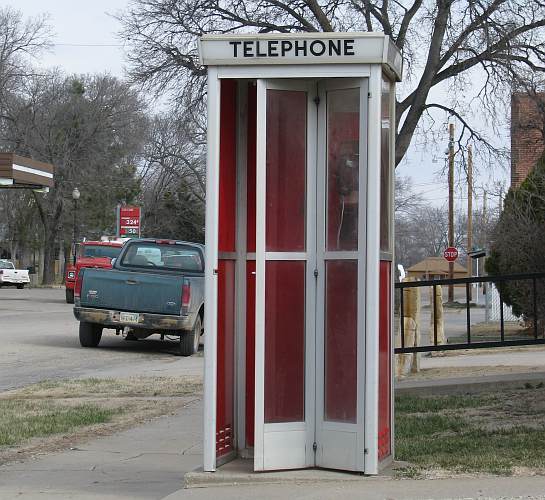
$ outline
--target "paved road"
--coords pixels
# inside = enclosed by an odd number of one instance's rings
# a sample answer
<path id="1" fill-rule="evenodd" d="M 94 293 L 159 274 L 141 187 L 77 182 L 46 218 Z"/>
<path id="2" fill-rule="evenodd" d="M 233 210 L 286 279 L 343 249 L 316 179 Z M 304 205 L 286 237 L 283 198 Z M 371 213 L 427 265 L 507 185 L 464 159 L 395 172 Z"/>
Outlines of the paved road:
<path id="1" fill-rule="evenodd" d="M 64 302 L 64 289 L 24 289 L 0 288 L 0 390 L 5 390 L 48 379 L 89 376 L 131 376 L 139 374 L 154 375 L 202 374 L 203 357 L 180 358 L 174 355 L 175 347 L 174 343 L 161 342 L 158 337 L 129 343 L 109 331 L 105 331 L 99 349 L 85 349 L 80 347 L 78 337 L 78 322 L 73 318 L 72 307 Z"/>

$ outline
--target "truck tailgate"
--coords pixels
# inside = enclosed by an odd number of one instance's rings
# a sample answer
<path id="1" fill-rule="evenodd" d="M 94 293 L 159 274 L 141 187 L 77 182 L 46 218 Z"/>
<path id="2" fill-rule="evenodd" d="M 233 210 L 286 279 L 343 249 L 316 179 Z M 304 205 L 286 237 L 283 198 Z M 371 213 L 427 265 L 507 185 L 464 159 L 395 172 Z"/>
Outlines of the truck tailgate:
<path id="1" fill-rule="evenodd" d="M 179 275 L 155 274 L 96 269 L 86 269 L 85 271 L 81 293 L 81 306 L 126 311 L 143 312 L 161 314 L 179 315 L 181 307 L 181 296 L 183 277 Z"/>
<path id="2" fill-rule="evenodd" d="M 2 269 L 2 273 L 0 275 L 0 281 L 11 282 L 29 282 L 29 277 L 27 270 L 20 270 Z"/>

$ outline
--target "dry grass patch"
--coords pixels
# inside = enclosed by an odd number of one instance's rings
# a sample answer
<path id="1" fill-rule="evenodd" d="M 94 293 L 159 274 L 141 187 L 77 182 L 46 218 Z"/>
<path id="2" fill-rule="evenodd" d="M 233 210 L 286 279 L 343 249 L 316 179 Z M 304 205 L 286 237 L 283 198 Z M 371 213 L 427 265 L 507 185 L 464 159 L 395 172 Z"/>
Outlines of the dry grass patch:
<path id="1" fill-rule="evenodd" d="M 63 398 L 107 397 L 112 398 L 135 397 L 178 397 L 190 395 L 202 391 L 202 379 L 198 377 L 131 377 L 126 379 L 114 378 L 96 378 L 47 380 L 18 389 L 1 393 L 0 399 L 20 399 L 29 398 L 33 399 L 50 398 L 54 399 Z"/>
<path id="2" fill-rule="evenodd" d="M 429 476 L 433 474 L 444 475 L 448 473 L 486 473 L 512 475 L 524 470 L 539 474 L 545 474 L 545 389 L 543 383 L 518 390 L 501 391 L 473 396 L 442 396 L 424 397 L 402 396 L 396 398 L 396 458 L 412 464 L 403 474 Z"/>
<path id="3" fill-rule="evenodd" d="M 101 378 L 47 380 L 18 389 L 0 393 L 0 464 L 36 454 L 59 450 L 96 437 L 108 435 L 144 422 L 154 417 L 172 413 L 199 396 L 202 390 L 202 381 L 200 377 L 132 377 L 127 379 Z"/>

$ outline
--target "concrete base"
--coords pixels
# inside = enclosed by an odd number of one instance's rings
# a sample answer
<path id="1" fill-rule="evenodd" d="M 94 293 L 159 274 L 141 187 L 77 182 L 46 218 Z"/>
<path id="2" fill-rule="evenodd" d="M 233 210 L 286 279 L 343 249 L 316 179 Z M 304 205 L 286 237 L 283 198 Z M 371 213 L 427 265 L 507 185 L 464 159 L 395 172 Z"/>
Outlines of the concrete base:
<path id="1" fill-rule="evenodd" d="M 253 472 L 253 460 L 243 459 L 236 459 L 218 468 L 216 472 L 204 472 L 202 467 L 184 475 L 184 488 L 205 488 L 209 487 L 266 484 L 272 484 L 331 483 L 358 482 L 391 479 L 395 470 L 407 466 L 402 462 L 395 462 L 378 476 L 365 476 L 361 473 L 337 471 L 325 469 L 307 469 L 259 472 Z"/>

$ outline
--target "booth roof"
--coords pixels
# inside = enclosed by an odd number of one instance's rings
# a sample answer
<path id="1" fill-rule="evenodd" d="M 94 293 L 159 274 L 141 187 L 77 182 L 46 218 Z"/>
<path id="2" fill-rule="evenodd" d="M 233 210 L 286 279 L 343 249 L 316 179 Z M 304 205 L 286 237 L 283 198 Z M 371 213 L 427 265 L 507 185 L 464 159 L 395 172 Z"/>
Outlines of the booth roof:
<path id="1" fill-rule="evenodd" d="M 207 66 L 248 65 L 280 64 L 284 65 L 329 64 L 381 64 L 391 71 L 396 80 L 400 81 L 402 72 L 402 59 L 401 52 L 389 36 L 375 32 L 322 32 L 318 33 L 295 33 L 237 34 L 219 35 L 211 34 L 202 36 L 199 41 L 200 63 Z"/>
<path id="2" fill-rule="evenodd" d="M 429 257 L 408 268 L 406 272 L 439 273 L 449 273 L 449 262 L 445 258 L 441 257 Z M 467 273 L 466 268 L 461 265 L 457 262 L 454 262 L 454 273 Z"/>

